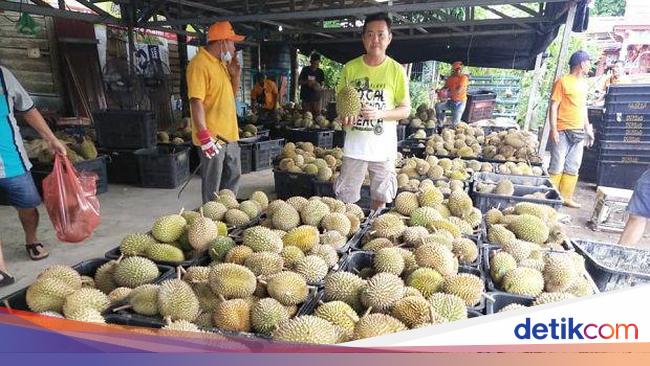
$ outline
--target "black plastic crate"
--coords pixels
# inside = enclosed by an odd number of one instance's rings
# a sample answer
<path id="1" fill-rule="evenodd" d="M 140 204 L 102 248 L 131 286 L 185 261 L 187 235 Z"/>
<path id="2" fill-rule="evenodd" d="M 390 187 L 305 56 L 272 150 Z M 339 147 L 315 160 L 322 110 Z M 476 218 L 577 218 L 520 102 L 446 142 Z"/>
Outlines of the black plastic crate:
<path id="1" fill-rule="evenodd" d="M 342 261 L 340 267 L 341 271 L 351 272 L 356 274 L 363 269 L 373 266 L 373 260 L 374 252 L 368 251 L 353 251 L 348 253 Z M 482 279 L 485 287 L 485 280 L 481 270 L 468 266 L 460 265 L 458 272 L 461 273 L 467 273 L 472 274 Z M 468 308 L 468 310 L 473 310 L 481 313 L 485 307 L 485 298 L 482 297 L 479 304 Z"/>
<path id="2" fill-rule="evenodd" d="M 200 163 L 200 157 L 202 153 L 200 147 L 194 145 L 192 141 L 189 141 L 182 144 L 176 145 L 178 144 L 164 143 L 158 143 L 157 146 L 186 146 L 189 150 L 190 171 L 193 172 L 197 168 Z"/>
<path id="3" fill-rule="evenodd" d="M 585 148 L 583 152 L 582 162 L 580 166 L 579 175 L 579 179 L 582 181 L 592 183 L 596 183 L 597 179 L 597 171 L 599 156 L 597 149 L 587 149 Z"/>
<path id="4" fill-rule="evenodd" d="M 406 136 L 406 130 L 407 126 L 405 125 L 398 124 L 396 127 L 397 133 L 397 141 L 399 142 L 405 140 Z"/>
<path id="5" fill-rule="evenodd" d="M 260 128 L 258 125 L 257 135 L 258 137 L 263 138 L 269 138 L 270 136 L 270 130 L 266 128 Z"/>
<path id="6" fill-rule="evenodd" d="M 620 113 L 627 114 L 650 114 L 650 100 L 644 101 L 631 101 L 627 102 L 623 101 L 607 101 L 605 105 L 606 111 L 605 113 L 609 115 L 614 114 Z"/>
<path id="7" fill-rule="evenodd" d="M 521 202 L 528 202 L 550 206 L 557 210 L 562 207 L 563 201 L 559 193 L 556 189 L 550 189 L 545 187 L 541 187 L 514 185 L 514 194 L 511 196 L 507 196 L 490 193 L 481 193 L 476 190 L 476 186 L 472 188 L 470 195 L 473 201 L 475 207 L 485 213 L 492 208 L 498 208 L 502 210 L 508 207 L 512 207 Z M 537 192 L 544 192 L 547 198 L 543 199 L 529 198 L 522 196 Z"/>
<path id="8" fill-rule="evenodd" d="M 312 175 L 301 173 L 296 173 L 282 172 L 274 169 L 274 175 L 275 191 L 279 199 L 285 200 L 293 196 L 300 196 L 308 198 L 315 195 L 314 182 L 316 178 Z"/>
<path id="9" fill-rule="evenodd" d="M 502 309 L 507 306 L 513 304 L 519 304 L 528 307 L 532 306 L 533 300 L 532 298 L 524 297 L 512 294 L 500 292 L 496 292 L 492 293 L 489 293 L 489 295 L 494 301 L 488 298 L 486 302 L 486 314 L 493 314 L 497 313 Z"/>
<path id="10" fill-rule="evenodd" d="M 596 142 L 601 147 L 600 142 L 614 143 L 612 142 L 631 143 L 650 143 L 650 130 L 649 128 L 646 134 L 640 133 L 641 134 L 634 135 L 627 133 L 597 133 L 595 134 Z"/>
<path id="11" fill-rule="evenodd" d="M 336 130 L 334 131 L 333 142 L 333 147 L 340 147 L 342 148 L 344 146 L 346 133 L 344 130 Z"/>
<path id="12" fill-rule="evenodd" d="M 581 254 L 585 259 L 585 267 L 600 291 L 606 291 L 650 283 L 650 251 L 636 248 L 596 242 L 584 240 L 575 240 L 573 243 L 577 252 Z"/>
<path id="13" fill-rule="evenodd" d="M 650 113 L 613 113 L 604 115 L 602 122 L 602 127 L 625 127 L 630 129 L 639 128 L 645 128 L 650 127 Z"/>
<path id="14" fill-rule="evenodd" d="M 274 139 L 270 140 L 262 138 L 253 144 L 252 153 L 252 171 L 259 171 L 269 169 L 273 167 L 273 162 L 277 156 L 281 154 L 284 143 L 284 139 Z"/>
<path id="15" fill-rule="evenodd" d="M 637 181 L 641 176 L 650 166 L 650 162 L 623 162 L 601 161 L 598 163 L 596 184 L 602 186 L 627 189 L 633 189 Z"/>
<path id="16" fill-rule="evenodd" d="M 205 257 L 207 256 L 207 250 L 199 253 L 194 253 L 189 258 L 184 261 L 178 262 L 157 261 L 152 259 L 156 264 L 168 265 L 174 267 L 178 266 L 187 267 L 195 265 Z M 118 259 L 121 255 L 121 251 L 119 246 L 110 250 L 105 253 L 105 257 L 109 259 Z M 186 255 L 192 253 L 185 253 Z"/>
<path id="17" fill-rule="evenodd" d="M 398 151 L 406 157 L 412 157 L 425 158 L 426 152 L 426 148 L 425 144 L 417 140 L 412 140 L 409 139 L 398 142 Z"/>
<path id="18" fill-rule="evenodd" d="M 156 124 L 153 112 L 145 111 L 109 110 L 93 113 L 98 145 L 105 148 L 120 149 L 133 149 L 150 148 L 155 146 L 157 141 L 156 132 Z"/>
<path id="19" fill-rule="evenodd" d="M 158 146 L 150 149 L 140 149 L 135 152 L 138 162 L 141 186 L 149 188 L 165 188 L 172 189 L 177 187 L 183 183 L 190 175 L 189 162 L 189 149 L 185 146 L 180 145 L 173 147 Z"/>
<path id="20" fill-rule="evenodd" d="M 328 129 L 316 129 L 294 128 L 288 128 L 285 133 L 287 133 L 285 137 L 287 141 L 296 142 L 310 142 L 316 146 L 324 148 L 333 148 L 334 130 Z"/>
<path id="21" fill-rule="evenodd" d="M 107 170 L 108 182 L 114 184 L 119 184 L 140 185 L 140 175 L 137 157 L 135 155 L 135 150 L 123 149 L 100 149 L 101 153 L 107 155 Z"/>
<path id="22" fill-rule="evenodd" d="M 26 298 L 27 287 L 24 288 L 13 293 L 0 300 L 0 306 L 4 306 L 6 302 L 12 310 L 31 311 L 27 305 Z M 93 277 L 97 269 L 104 264 L 110 261 L 112 259 L 104 258 L 96 258 L 92 259 L 86 260 L 72 266 L 80 275 Z M 172 267 L 164 265 L 157 265 L 160 272 L 159 276 L 153 283 L 159 283 L 164 280 L 172 277 L 174 273 L 174 269 Z"/>
<path id="23" fill-rule="evenodd" d="M 241 174 L 245 174 L 249 173 L 253 171 L 253 143 L 247 143 L 239 142 L 240 154 Z"/>
<path id="24" fill-rule="evenodd" d="M 631 94 L 644 95 L 650 99 L 650 84 L 614 84 L 609 86 L 607 92 L 608 95 Z"/>
<path id="25" fill-rule="evenodd" d="M 631 123 L 620 124 L 622 125 L 615 124 L 602 126 L 599 130 L 595 131 L 605 136 L 609 136 L 611 134 L 616 135 L 621 134 L 627 136 L 645 136 L 650 135 L 650 124 L 644 125 L 638 122 L 629 122 Z"/>
<path id="26" fill-rule="evenodd" d="M 536 187 L 554 188 L 549 178 L 543 177 L 534 176 L 512 175 L 504 175 L 495 173 L 483 172 L 476 172 L 473 177 L 474 182 L 497 183 L 507 179 L 511 181 L 515 185 L 520 185 Z"/>

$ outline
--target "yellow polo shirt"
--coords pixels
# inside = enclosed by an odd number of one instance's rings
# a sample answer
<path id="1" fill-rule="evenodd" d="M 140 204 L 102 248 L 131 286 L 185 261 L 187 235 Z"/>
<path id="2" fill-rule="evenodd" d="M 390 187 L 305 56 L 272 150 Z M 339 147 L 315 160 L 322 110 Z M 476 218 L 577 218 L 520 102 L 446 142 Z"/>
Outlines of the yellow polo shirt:
<path id="1" fill-rule="evenodd" d="M 551 100 L 559 103 L 559 107 L 557 119 L 557 127 L 558 131 L 576 129 L 583 129 L 586 115 L 586 106 L 588 90 L 588 85 L 586 80 L 577 78 L 571 74 L 567 74 L 555 82 L 552 92 Z"/>
<path id="2" fill-rule="evenodd" d="M 203 101 L 205 112 L 206 127 L 211 133 L 213 137 L 217 134 L 232 142 L 239 140 L 235 99 L 229 74 L 225 64 L 201 47 L 196 55 L 191 61 L 187 68 L 188 97 Z M 198 146 L 200 145 L 194 123 L 192 123 L 192 131 L 193 143 Z"/>

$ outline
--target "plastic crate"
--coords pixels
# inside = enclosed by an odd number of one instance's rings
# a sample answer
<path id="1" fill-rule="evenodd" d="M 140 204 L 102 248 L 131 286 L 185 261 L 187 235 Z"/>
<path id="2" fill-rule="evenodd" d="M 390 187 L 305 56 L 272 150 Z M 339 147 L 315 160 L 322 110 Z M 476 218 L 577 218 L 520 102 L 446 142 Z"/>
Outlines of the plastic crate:
<path id="1" fill-rule="evenodd" d="M 606 133 L 602 133 L 596 132 L 595 136 L 596 142 L 594 146 L 601 146 L 601 142 L 605 142 L 612 143 L 616 142 L 625 143 L 650 143 L 650 129 L 648 129 L 646 134 L 642 131 L 638 134 L 631 134 L 627 132 L 618 133 L 612 132 Z"/>
<path id="2" fill-rule="evenodd" d="M 528 307 L 532 306 L 533 300 L 534 299 L 507 293 L 489 293 L 490 297 L 495 300 L 493 302 L 489 297 L 486 303 L 486 314 L 493 314 L 497 313 L 502 309 L 507 306 L 513 304 L 519 304 Z"/>
<path id="3" fill-rule="evenodd" d="M 373 262 L 374 252 L 366 251 L 352 251 L 345 256 L 339 269 L 342 271 L 357 273 L 363 269 L 373 266 Z M 482 273 L 479 269 L 461 265 L 459 268 L 459 273 L 468 273 L 484 279 Z M 485 308 L 485 300 L 483 296 L 478 304 L 467 308 L 469 309 L 480 312 Z"/>
<path id="4" fill-rule="evenodd" d="M 100 149 L 101 153 L 107 155 L 107 175 L 109 183 L 119 184 L 140 185 L 140 176 L 137 158 L 135 154 L 135 150 L 121 149 Z"/>
<path id="5" fill-rule="evenodd" d="M 607 91 L 607 95 L 612 96 L 610 95 L 632 94 L 641 95 L 645 97 L 646 99 L 650 99 L 650 84 L 618 84 L 610 85 Z"/>
<path id="6" fill-rule="evenodd" d="M 412 157 L 425 158 L 426 152 L 426 148 L 425 144 L 417 140 L 412 140 L 409 139 L 398 142 L 398 150 L 403 156 L 408 157 Z"/>
<path id="7" fill-rule="evenodd" d="M 270 136 L 270 130 L 266 128 L 261 128 L 258 126 L 257 136 L 261 138 L 269 138 Z"/>
<path id="8" fill-rule="evenodd" d="M 179 266 L 185 267 L 185 268 L 196 264 L 205 257 L 207 256 L 207 251 L 196 253 L 185 253 L 187 258 L 189 254 L 189 258 L 184 261 L 178 262 L 172 262 L 151 260 L 158 264 L 166 265 L 174 267 Z M 119 246 L 106 252 L 104 256 L 109 259 L 118 259 L 121 255 L 121 251 Z"/>
<path id="9" fill-rule="evenodd" d="M 285 200 L 293 196 L 300 196 L 308 198 L 315 195 L 314 185 L 315 177 L 311 175 L 302 173 L 296 173 L 282 172 L 274 169 L 274 175 L 275 191 L 278 198 Z"/>
<path id="10" fill-rule="evenodd" d="M 632 129 L 633 128 L 645 128 L 650 127 L 650 113 L 614 113 L 610 114 L 605 114 L 602 121 L 602 127 L 606 128 L 611 127 L 623 127 Z"/>
<path id="11" fill-rule="evenodd" d="M 344 145 L 345 141 L 346 132 L 342 130 L 334 130 L 333 143 L 333 147 L 341 147 L 341 149 Z"/>
<path id="12" fill-rule="evenodd" d="M 628 102 L 622 101 L 608 101 L 605 105 L 606 111 L 605 113 L 609 115 L 614 114 L 620 113 L 627 114 L 650 114 L 650 100 L 644 101 L 632 101 Z"/>
<path id="13" fill-rule="evenodd" d="M 406 139 L 406 130 L 407 126 L 405 125 L 398 124 L 396 127 L 397 135 L 397 140 L 398 142 Z"/>
<path id="14" fill-rule="evenodd" d="M 645 136 L 650 135 L 650 124 L 644 125 L 640 123 L 636 122 L 631 122 L 626 124 L 618 125 L 604 125 L 599 130 L 595 131 L 603 136 L 616 135 L 620 134 L 628 136 Z"/>
<path id="15" fill-rule="evenodd" d="M 573 243 L 577 252 L 581 254 L 585 259 L 585 266 L 599 290 L 604 292 L 619 288 L 623 288 L 650 283 L 650 250 L 645 250 L 636 248 L 583 240 L 574 240 Z"/>
<path id="16" fill-rule="evenodd" d="M 315 146 L 325 148 L 332 148 L 333 146 L 334 130 L 326 129 L 316 129 L 294 128 L 287 128 L 285 137 L 287 141 L 296 142 L 311 142 Z"/>
<path id="17" fill-rule="evenodd" d="M 133 149 L 150 148 L 156 146 L 156 125 L 153 112 L 145 111 L 108 110 L 106 111 L 93 113 L 98 145 L 105 148 L 120 149 Z"/>
<path id="18" fill-rule="evenodd" d="M 477 186 L 475 182 L 470 195 L 473 201 L 475 207 L 485 213 L 492 208 L 498 208 L 502 210 L 506 208 L 514 206 L 518 203 L 523 202 L 528 202 L 550 206 L 557 210 L 561 208 L 563 204 L 562 198 L 557 190 L 544 187 L 525 186 L 519 185 L 514 185 L 514 194 L 511 196 L 507 196 L 490 193 L 481 193 L 476 190 Z M 546 199 L 528 198 L 523 196 L 537 192 L 545 192 Z"/>
<path id="19" fill-rule="evenodd" d="M 240 154 L 241 174 L 245 174 L 249 173 L 253 171 L 253 143 L 244 143 L 240 141 L 239 144 L 240 150 Z"/>
<path id="20" fill-rule="evenodd" d="M 599 161 L 598 164 L 596 182 L 598 186 L 603 186 L 628 189 L 633 189 L 637 181 L 641 176 L 650 166 L 650 162 L 625 162 Z"/>
<path id="21" fill-rule="evenodd" d="M 0 300 L 0 307 L 8 304 L 10 308 L 14 310 L 31 311 L 27 305 L 26 298 L 27 287 L 24 288 L 13 293 Z M 72 266 L 80 275 L 93 277 L 97 269 L 104 264 L 110 261 L 112 259 L 104 258 L 97 258 L 86 260 Z M 174 270 L 172 267 L 163 265 L 157 265 L 160 272 L 159 277 L 152 283 L 158 283 L 173 276 Z"/>
<path id="22" fill-rule="evenodd" d="M 489 119 L 493 117 L 494 108 L 496 104 L 496 94 L 489 91 L 479 91 L 481 92 L 469 93 L 467 96 L 466 107 L 461 119 L 466 122 L 469 123 L 485 119 Z"/>
<path id="23" fill-rule="evenodd" d="M 495 173 L 483 172 L 479 172 L 474 174 L 473 178 L 474 182 L 497 183 L 507 179 L 511 181 L 515 185 L 519 185 L 535 187 L 545 187 L 551 189 L 553 188 L 553 185 L 549 178 L 533 176 L 513 175 L 504 175 Z"/>
<path id="24" fill-rule="evenodd" d="M 265 139 L 261 139 L 253 144 L 252 153 L 252 171 L 259 171 L 269 169 L 273 167 L 273 162 L 276 157 L 281 154 L 284 143 L 284 139 L 275 139 L 271 140 Z"/>
<path id="25" fill-rule="evenodd" d="M 175 147 L 168 147 L 160 146 L 150 149 L 142 149 L 135 151 L 138 162 L 140 177 L 140 183 L 142 187 L 153 188 L 165 188 L 172 189 L 177 187 L 183 183 L 190 175 L 189 162 L 189 149 L 185 146 L 180 145 Z"/>

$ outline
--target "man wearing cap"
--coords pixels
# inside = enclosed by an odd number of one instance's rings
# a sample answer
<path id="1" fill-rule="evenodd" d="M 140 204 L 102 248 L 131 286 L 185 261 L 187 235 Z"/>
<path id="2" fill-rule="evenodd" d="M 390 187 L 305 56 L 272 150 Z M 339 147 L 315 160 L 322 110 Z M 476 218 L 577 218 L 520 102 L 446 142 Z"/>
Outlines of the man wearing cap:
<path id="1" fill-rule="evenodd" d="M 267 78 L 264 73 L 258 73 L 256 76 L 256 82 L 254 87 L 251 91 L 251 98 L 253 105 L 257 106 L 258 114 L 262 121 L 266 121 L 271 120 L 274 115 L 278 98 L 278 88 L 276 84 L 273 80 Z"/>
<path id="2" fill-rule="evenodd" d="M 467 97 L 467 92 L 469 81 L 469 77 L 462 73 L 462 62 L 457 61 L 452 64 L 452 74 L 448 77 L 442 90 L 438 90 L 439 97 L 447 98 L 447 100 L 437 103 L 435 107 L 437 119 L 439 126 L 442 126 L 444 122 L 446 109 L 452 112 L 452 126 L 455 127 L 461 120 L 462 115 L 465 109 Z"/>
<path id="3" fill-rule="evenodd" d="M 237 193 L 241 172 L 239 140 L 235 96 L 240 84 L 241 67 L 236 57 L 235 42 L 242 42 L 245 37 L 235 34 L 230 22 L 217 22 L 209 28 L 207 37 L 208 45 L 200 48 L 197 54 L 188 65 L 187 72 L 188 95 L 191 109 L 193 143 L 201 148 L 202 199 L 204 203 L 212 199 L 215 192 L 222 189 L 229 189 Z"/>
<path id="4" fill-rule="evenodd" d="M 590 57 L 585 51 L 576 51 L 569 59 L 570 73 L 557 80 L 553 87 L 549 114 L 551 149 L 551 158 L 549 169 L 550 178 L 554 185 L 559 191 L 564 200 L 564 206 L 580 209 L 581 205 L 573 200 L 573 195 L 578 179 L 578 174 L 582 159 L 584 146 L 591 147 L 594 140 L 592 127 L 588 121 L 587 104 L 588 85 L 585 76 L 590 68 Z"/>

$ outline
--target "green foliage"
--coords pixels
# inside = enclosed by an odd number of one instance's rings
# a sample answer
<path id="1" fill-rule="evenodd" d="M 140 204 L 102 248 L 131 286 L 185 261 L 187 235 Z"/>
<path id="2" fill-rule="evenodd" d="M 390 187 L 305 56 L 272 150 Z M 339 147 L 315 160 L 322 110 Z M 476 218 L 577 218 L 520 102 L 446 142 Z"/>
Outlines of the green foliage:
<path id="1" fill-rule="evenodd" d="M 593 10 L 593 15 L 609 16 L 623 16 L 625 12 L 626 0 L 595 0 Z"/>
<path id="2" fill-rule="evenodd" d="M 424 82 L 410 81 L 409 86 L 409 91 L 411 99 L 411 103 L 412 111 L 415 111 L 417 107 L 423 104 L 429 105 L 430 103 L 429 93 L 430 87 L 430 81 Z"/>

